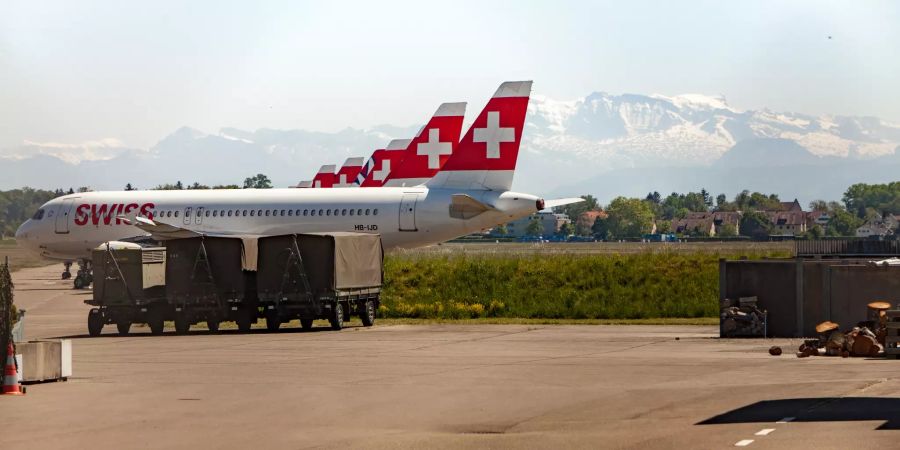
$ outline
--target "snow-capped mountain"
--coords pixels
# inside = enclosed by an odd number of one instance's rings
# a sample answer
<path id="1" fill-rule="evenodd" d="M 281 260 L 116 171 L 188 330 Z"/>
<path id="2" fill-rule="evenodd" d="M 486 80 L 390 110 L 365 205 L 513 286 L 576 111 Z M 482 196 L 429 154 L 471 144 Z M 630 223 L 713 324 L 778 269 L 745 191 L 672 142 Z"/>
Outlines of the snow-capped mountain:
<path id="1" fill-rule="evenodd" d="M 794 141 L 815 156 L 831 156 L 869 158 L 892 154 L 900 142 L 900 127 L 872 117 L 811 116 L 802 114 L 773 112 L 768 110 L 743 111 L 730 107 L 724 98 L 693 94 L 675 96 L 623 94 L 617 95 L 598 92 L 576 101 L 563 102 L 541 97 L 534 98 L 529 105 L 530 116 L 526 138 L 531 150 L 543 154 L 572 155 L 608 169 L 627 167 L 691 166 L 711 164 L 740 142 L 756 138 L 774 138 Z"/>
<path id="2" fill-rule="evenodd" d="M 626 94 L 619 95 L 597 92 L 580 99 L 563 101 L 535 95 L 531 101 L 514 188 L 521 191 L 564 195 L 593 193 L 604 200 L 616 195 L 643 195 L 649 190 L 667 191 L 706 188 L 712 192 L 732 193 L 747 188 L 793 197 L 802 184 L 803 195 L 832 199 L 839 198 L 842 187 L 820 182 L 823 171 L 832 170 L 839 180 L 877 182 L 894 180 L 900 155 L 894 156 L 900 142 L 900 126 L 872 117 L 818 116 L 766 110 L 743 110 L 730 106 L 724 97 L 693 94 L 673 96 Z M 147 149 L 133 149 L 112 138 L 74 144 L 27 142 L 16 148 L 0 149 L 0 190 L 25 185 L 45 188 L 88 186 L 99 189 L 119 189 L 128 182 L 144 188 L 176 181 L 215 184 L 239 183 L 247 176 L 264 172 L 280 187 L 310 178 L 322 164 L 340 164 L 348 157 L 367 156 L 393 138 L 411 138 L 419 126 L 396 127 L 387 125 L 367 130 L 349 128 L 336 133 L 290 130 L 224 128 L 212 133 L 183 127 Z"/>

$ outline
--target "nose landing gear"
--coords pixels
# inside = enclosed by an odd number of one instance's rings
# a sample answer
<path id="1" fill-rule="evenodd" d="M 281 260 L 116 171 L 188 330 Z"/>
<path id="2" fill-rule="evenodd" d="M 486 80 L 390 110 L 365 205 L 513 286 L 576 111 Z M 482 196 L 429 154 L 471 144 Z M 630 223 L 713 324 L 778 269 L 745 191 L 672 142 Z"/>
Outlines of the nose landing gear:
<path id="1" fill-rule="evenodd" d="M 83 259 L 78 261 L 79 268 L 73 283 L 75 289 L 84 289 L 91 285 L 93 281 L 93 277 L 91 261 L 86 259 Z"/>
<path id="2" fill-rule="evenodd" d="M 64 280 L 70 279 L 72 276 L 71 272 L 71 268 L 72 262 L 71 261 L 68 261 L 64 262 L 65 269 L 61 276 L 61 279 Z"/>

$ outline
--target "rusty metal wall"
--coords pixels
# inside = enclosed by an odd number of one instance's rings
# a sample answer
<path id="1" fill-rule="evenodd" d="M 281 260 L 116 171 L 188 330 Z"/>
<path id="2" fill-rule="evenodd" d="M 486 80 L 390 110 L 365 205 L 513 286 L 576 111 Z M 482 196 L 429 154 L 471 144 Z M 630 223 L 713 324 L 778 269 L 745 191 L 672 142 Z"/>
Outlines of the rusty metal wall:
<path id="1" fill-rule="evenodd" d="M 900 302 L 900 267 L 883 267 L 866 265 L 863 260 L 812 260 L 793 259 L 789 260 L 741 260 L 720 262 L 720 299 L 756 296 L 760 308 L 768 311 L 768 335 L 778 337 L 815 336 L 815 325 L 826 320 L 836 321 L 843 327 L 849 327 L 866 318 L 866 305 L 875 300 L 884 300 L 895 304 Z"/>

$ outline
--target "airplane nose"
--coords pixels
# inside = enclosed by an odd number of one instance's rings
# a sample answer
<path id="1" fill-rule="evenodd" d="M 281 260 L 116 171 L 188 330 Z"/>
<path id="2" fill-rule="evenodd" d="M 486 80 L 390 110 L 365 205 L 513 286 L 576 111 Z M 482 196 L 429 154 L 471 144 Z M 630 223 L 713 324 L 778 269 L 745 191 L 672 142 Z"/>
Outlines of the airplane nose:
<path id="1" fill-rule="evenodd" d="M 15 234 L 15 239 L 21 243 L 24 243 L 29 238 L 28 231 L 30 227 L 30 219 L 20 225 Z"/>

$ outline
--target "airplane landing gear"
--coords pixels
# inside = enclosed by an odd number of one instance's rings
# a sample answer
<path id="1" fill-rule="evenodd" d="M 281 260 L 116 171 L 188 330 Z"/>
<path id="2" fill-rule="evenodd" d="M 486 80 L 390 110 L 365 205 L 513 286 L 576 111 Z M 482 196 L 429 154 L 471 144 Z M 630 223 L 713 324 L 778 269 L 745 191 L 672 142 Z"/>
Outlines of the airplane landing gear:
<path id="1" fill-rule="evenodd" d="M 91 285 L 93 278 L 91 263 L 91 260 L 83 259 L 78 261 L 79 268 L 73 283 L 75 289 L 81 289 L 86 288 Z"/>
<path id="2" fill-rule="evenodd" d="M 70 279 L 72 276 L 71 272 L 71 268 L 72 262 L 71 261 L 68 261 L 64 262 L 65 269 L 61 276 L 61 279 L 64 280 Z"/>

